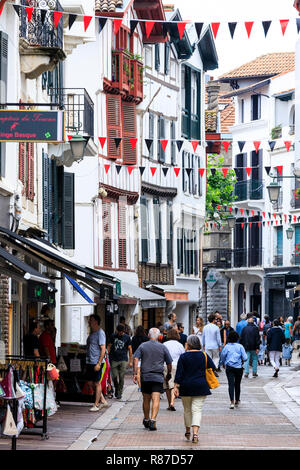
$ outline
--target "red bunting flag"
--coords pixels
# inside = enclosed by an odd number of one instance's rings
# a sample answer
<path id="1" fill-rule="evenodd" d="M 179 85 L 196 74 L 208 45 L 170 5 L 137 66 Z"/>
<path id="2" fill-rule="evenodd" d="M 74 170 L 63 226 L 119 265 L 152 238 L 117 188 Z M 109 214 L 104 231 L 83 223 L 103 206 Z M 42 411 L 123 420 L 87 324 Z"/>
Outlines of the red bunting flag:
<path id="1" fill-rule="evenodd" d="M 252 222 L 249 222 L 249 226 L 251 229 L 252 225 Z"/>
<path id="2" fill-rule="evenodd" d="M 222 168 L 222 171 L 225 178 L 228 172 L 228 168 Z"/>
<path id="3" fill-rule="evenodd" d="M 163 151 L 165 151 L 168 143 L 168 140 L 160 140 L 160 141 Z"/>
<path id="4" fill-rule="evenodd" d="M 176 177 L 178 177 L 180 170 L 180 168 L 176 167 L 174 167 L 174 171 L 176 175 Z"/>
<path id="5" fill-rule="evenodd" d="M 290 141 L 284 141 L 285 146 L 286 146 L 287 151 L 288 153 L 291 146 L 292 142 Z"/>
<path id="6" fill-rule="evenodd" d="M 104 146 L 106 141 L 106 137 L 99 137 L 99 141 L 102 148 L 102 150 Z"/>
<path id="7" fill-rule="evenodd" d="M 266 213 L 264 212 L 262 212 L 263 217 L 265 218 Z"/>
<path id="8" fill-rule="evenodd" d="M 261 221 L 258 222 L 258 226 L 260 229 L 261 223 Z"/>
<path id="9" fill-rule="evenodd" d="M 268 219 L 267 223 L 268 227 L 270 225 L 270 221 Z"/>
<path id="10" fill-rule="evenodd" d="M 215 23 L 211 23 L 211 25 L 214 37 L 216 39 L 218 32 L 220 24 L 220 22 L 213 22 Z"/>
<path id="11" fill-rule="evenodd" d="M 244 223 L 245 222 L 241 223 L 241 227 L 243 230 L 244 226 Z"/>
<path id="12" fill-rule="evenodd" d="M 197 146 L 198 148 L 199 140 L 193 140 L 191 141 L 194 152 L 196 152 Z"/>
<path id="13" fill-rule="evenodd" d="M 185 22 L 178 22 L 177 24 L 180 40 L 182 39 L 185 29 L 187 23 Z"/>
<path id="14" fill-rule="evenodd" d="M 293 221 L 296 222 L 297 222 L 297 217 L 295 214 L 293 217 Z"/>
<path id="15" fill-rule="evenodd" d="M 129 138 L 132 149 L 133 150 L 135 149 L 137 142 L 138 139 L 136 138 L 130 138 L 130 140 Z"/>
<path id="16" fill-rule="evenodd" d="M 232 211 L 232 207 L 228 207 L 230 213 Z"/>
<path id="17" fill-rule="evenodd" d="M 254 22 L 252 21 L 250 22 L 245 22 L 245 26 L 247 33 L 249 39 L 250 37 L 250 36 Z"/>
<path id="18" fill-rule="evenodd" d="M 105 164 L 104 167 L 106 174 L 107 174 L 110 168 L 110 165 L 109 164 Z"/>
<path id="19" fill-rule="evenodd" d="M 274 212 L 273 214 L 273 215 L 275 219 L 275 221 L 277 216 Z"/>
<path id="20" fill-rule="evenodd" d="M 84 31 L 86 32 L 88 28 L 93 17 L 91 16 L 84 16 Z"/>
<path id="21" fill-rule="evenodd" d="M 129 175 L 131 175 L 132 172 L 134 168 L 134 166 L 129 166 L 127 167 Z"/>
<path id="22" fill-rule="evenodd" d="M 289 19 L 285 20 L 280 20 L 280 23 L 283 36 L 284 35 L 289 22 Z"/>
<path id="23" fill-rule="evenodd" d="M 31 22 L 33 11 L 33 7 L 26 7 L 26 10 L 29 24 Z"/>
<path id="24" fill-rule="evenodd" d="M 255 211 L 253 210 L 251 210 L 252 215 L 254 218 Z"/>
<path id="25" fill-rule="evenodd" d="M 56 29 L 63 14 L 61 11 L 54 11 L 54 28 Z"/>
<path id="26" fill-rule="evenodd" d="M 240 210 L 241 215 L 243 215 L 243 213 L 244 209 L 242 207 Z"/>
<path id="27" fill-rule="evenodd" d="M 258 152 L 261 142 L 259 141 L 253 141 L 253 142 L 256 152 Z"/>
<path id="28" fill-rule="evenodd" d="M 203 175 L 205 171 L 205 169 L 203 168 L 199 168 L 199 172 L 201 177 L 203 177 Z"/>
<path id="29" fill-rule="evenodd" d="M 216 206 L 218 207 L 218 211 L 221 211 L 221 205 Z"/>
<path id="30" fill-rule="evenodd" d="M 154 21 L 147 21 L 145 22 L 146 32 L 146 36 L 148 39 L 150 35 L 155 23 Z"/>
<path id="31" fill-rule="evenodd" d="M 249 178 L 252 170 L 252 168 L 248 167 L 246 168 L 246 172 L 248 176 Z"/>
<path id="32" fill-rule="evenodd" d="M 278 225 L 278 220 L 276 220 L 276 225 Z"/>
<path id="33" fill-rule="evenodd" d="M 214 226 L 216 229 L 217 227 L 217 225 L 215 221 Z"/>
<path id="34" fill-rule="evenodd" d="M 281 175 L 283 170 L 283 166 L 276 166 L 277 170 L 279 175 Z"/>
<path id="35" fill-rule="evenodd" d="M 230 141 L 222 141 L 222 144 L 226 153 L 227 153 L 230 143 Z"/>
<path id="36" fill-rule="evenodd" d="M 115 18 L 114 20 L 113 18 L 114 26 L 114 34 L 116 35 L 118 32 L 122 23 L 122 18 Z"/>
<path id="37" fill-rule="evenodd" d="M 73 135 L 67 135 L 69 142 L 73 137 Z"/>
<path id="38" fill-rule="evenodd" d="M 4 8 L 4 3 L 0 9 L 0 17 L 2 13 Z"/>
<path id="39" fill-rule="evenodd" d="M 284 216 L 285 223 L 287 223 L 287 215 L 285 213 Z"/>
<path id="40" fill-rule="evenodd" d="M 157 169 L 156 167 L 150 167 L 150 168 L 152 175 L 153 177 Z"/>

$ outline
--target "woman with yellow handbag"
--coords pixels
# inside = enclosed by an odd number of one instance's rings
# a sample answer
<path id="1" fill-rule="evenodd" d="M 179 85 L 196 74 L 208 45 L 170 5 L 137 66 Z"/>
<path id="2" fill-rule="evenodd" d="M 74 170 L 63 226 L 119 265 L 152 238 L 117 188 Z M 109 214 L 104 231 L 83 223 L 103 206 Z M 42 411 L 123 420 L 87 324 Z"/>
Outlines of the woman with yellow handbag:
<path id="1" fill-rule="evenodd" d="M 179 357 L 177 367 L 174 390 L 175 396 L 181 396 L 184 412 L 184 421 L 186 429 L 185 436 L 187 440 L 190 440 L 191 432 L 191 426 L 193 431 L 192 442 L 197 444 L 198 440 L 198 431 L 201 424 L 202 410 L 206 396 L 211 394 L 210 388 L 214 388 L 219 385 L 213 372 L 216 368 L 212 358 L 201 351 L 201 345 L 198 335 L 190 335 L 187 339 L 187 351 Z M 212 382 L 211 378 L 212 374 L 214 378 Z"/>

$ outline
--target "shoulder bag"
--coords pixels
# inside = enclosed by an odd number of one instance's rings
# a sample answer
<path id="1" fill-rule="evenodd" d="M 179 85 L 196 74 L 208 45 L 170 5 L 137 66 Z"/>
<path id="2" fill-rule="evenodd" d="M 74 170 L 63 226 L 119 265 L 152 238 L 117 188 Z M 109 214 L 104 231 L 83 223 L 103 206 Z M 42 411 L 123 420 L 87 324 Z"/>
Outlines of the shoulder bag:
<path id="1" fill-rule="evenodd" d="M 218 387 L 219 385 L 219 383 L 214 373 L 212 368 L 207 368 L 207 355 L 204 351 L 205 359 L 205 374 L 206 380 L 210 389 L 214 389 Z"/>

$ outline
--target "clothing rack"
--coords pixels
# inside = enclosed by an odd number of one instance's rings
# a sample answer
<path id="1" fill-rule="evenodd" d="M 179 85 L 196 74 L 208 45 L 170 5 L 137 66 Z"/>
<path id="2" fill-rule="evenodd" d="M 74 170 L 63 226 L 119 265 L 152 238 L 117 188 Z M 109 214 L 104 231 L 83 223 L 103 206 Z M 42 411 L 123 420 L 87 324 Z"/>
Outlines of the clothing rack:
<path id="1" fill-rule="evenodd" d="M 41 435 L 43 440 L 49 438 L 47 431 L 47 409 L 46 405 L 47 393 L 47 386 L 48 382 L 47 373 L 47 369 L 49 362 L 49 358 L 37 357 L 29 357 L 13 355 L 6 355 L 5 360 L 5 366 L 9 367 L 10 365 L 14 367 L 18 370 L 22 366 L 25 368 L 29 366 L 34 366 L 38 365 L 44 368 L 44 378 L 43 382 L 44 386 L 43 405 L 43 410 L 42 425 L 37 425 L 35 424 L 33 429 L 41 429 L 41 431 L 39 432 L 28 431 L 28 429 L 23 429 L 20 434 L 29 435 Z M 13 399 L 12 413 L 15 421 L 17 423 L 18 399 Z M 11 449 L 16 451 L 16 446 L 17 436 L 12 436 L 12 445 Z M 16 385 L 16 380 L 14 380 L 14 388 Z"/>

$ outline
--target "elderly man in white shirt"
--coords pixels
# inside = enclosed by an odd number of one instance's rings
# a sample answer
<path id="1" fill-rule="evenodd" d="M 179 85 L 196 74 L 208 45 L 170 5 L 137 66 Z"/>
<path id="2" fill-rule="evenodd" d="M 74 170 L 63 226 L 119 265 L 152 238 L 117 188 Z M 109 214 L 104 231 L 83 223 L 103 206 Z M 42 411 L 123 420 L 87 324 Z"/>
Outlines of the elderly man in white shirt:
<path id="1" fill-rule="evenodd" d="M 211 357 L 217 367 L 218 367 L 219 355 L 222 350 L 222 343 L 220 335 L 220 330 L 218 326 L 214 323 L 216 319 L 215 314 L 211 314 L 207 317 L 209 322 L 203 329 L 202 342 L 202 346 L 203 350 Z"/>

